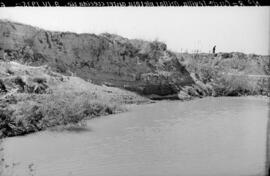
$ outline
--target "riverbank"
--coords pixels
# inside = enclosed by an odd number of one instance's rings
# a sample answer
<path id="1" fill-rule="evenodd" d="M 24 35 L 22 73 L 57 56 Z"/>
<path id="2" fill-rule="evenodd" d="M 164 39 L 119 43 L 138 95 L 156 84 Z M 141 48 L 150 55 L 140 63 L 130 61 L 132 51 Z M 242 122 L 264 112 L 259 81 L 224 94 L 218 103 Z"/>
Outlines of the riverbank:
<path id="1" fill-rule="evenodd" d="M 23 135 L 43 130 L 57 126 L 77 126 L 84 125 L 84 121 L 91 118 L 113 114 L 127 111 L 131 105 L 150 103 L 154 100 L 179 100 L 184 101 L 211 96 L 247 96 L 251 95 L 243 91 L 234 90 L 227 87 L 222 87 L 227 91 L 233 91 L 237 94 L 226 94 L 222 93 L 210 83 L 204 83 L 192 73 L 190 74 L 196 84 L 189 86 L 182 87 L 178 94 L 174 94 L 166 96 L 161 96 L 153 94 L 148 96 L 142 96 L 129 91 L 114 87 L 110 87 L 103 85 L 96 85 L 74 76 L 65 76 L 55 72 L 45 65 L 38 67 L 29 66 L 14 62 L 0 62 L 0 84 L 1 88 L 0 101 L 0 115 L 1 119 L 0 128 L 0 137 L 6 137 Z M 267 96 L 260 96 L 265 98 Z"/>
<path id="2" fill-rule="evenodd" d="M 54 126 L 83 124 L 83 120 L 92 118 L 126 111 L 125 105 L 130 104 L 138 104 L 151 102 L 150 100 L 135 93 L 117 88 L 96 85 L 85 81 L 77 77 L 65 76 L 52 71 L 47 66 L 37 67 L 33 67 L 20 64 L 16 62 L 0 62 L 0 81 L 1 85 L 0 104 L 0 115 L 1 119 L 0 126 L 0 138 L 5 137 L 21 135 L 43 130 Z"/>
<path id="3" fill-rule="evenodd" d="M 104 33 L 99 35 L 91 34 L 79 34 L 67 32 L 54 32 L 19 23 L 0 20 L 0 40 L 5 42 L 0 44 L 0 137 L 22 135 L 46 129 L 54 126 L 83 123 L 84 119 L 126 111 L 125 105 L 147 103 L 153 100 L 161 100 L 165 99 L 185 101 L 205 97 L 261 95 L 270 96 L 270 67 L 270 57 L 235 52 L 211 54 L 201 53 L 177 53 L 169 50 L 166 44 L 157 40 L 153 41 L 147 41 L 139 39 L 129 39 L 114 34 Z"/>

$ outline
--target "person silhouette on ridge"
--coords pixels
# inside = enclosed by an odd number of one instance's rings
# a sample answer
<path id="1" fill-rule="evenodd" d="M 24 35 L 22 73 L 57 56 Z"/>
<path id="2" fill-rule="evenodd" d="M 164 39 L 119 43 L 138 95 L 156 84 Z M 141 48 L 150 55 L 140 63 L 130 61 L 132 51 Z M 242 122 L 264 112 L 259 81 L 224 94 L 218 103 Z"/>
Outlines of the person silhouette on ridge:
<path id="1" fill-rule="evenodd" d="M 216 46 L 216 44 L 213 48 L 213 52 L 211 53 L 215 54 Z"/>

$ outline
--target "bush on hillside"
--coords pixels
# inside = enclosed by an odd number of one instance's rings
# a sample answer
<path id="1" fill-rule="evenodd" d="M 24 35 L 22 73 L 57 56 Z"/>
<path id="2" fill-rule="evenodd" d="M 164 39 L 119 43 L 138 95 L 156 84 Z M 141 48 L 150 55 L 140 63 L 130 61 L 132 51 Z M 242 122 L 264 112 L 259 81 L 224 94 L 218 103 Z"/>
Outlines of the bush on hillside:
<path id="1" fill-rule="evenodd" d="M 77 124 L 81 124 L 86 118 L 91 118 L 96 117 L 102 115 L 106 115 L 115 113 L 125 110 L 118 104 L 113 104 L 108 100 L 99 98 L 99 99 L 91 94 L 85 93 L 64 93 L 56 92 L 58 93 L 50 94 L 38 95 L 34 98 L 27 98 L 28 94 L 23 94 L 19 96 L 19 102 L 12 107 L 16 108 L 5 107 L 0 109 L 0 137 L 20 135 L 42 130 L 51 127 L 59 125 Z"/>

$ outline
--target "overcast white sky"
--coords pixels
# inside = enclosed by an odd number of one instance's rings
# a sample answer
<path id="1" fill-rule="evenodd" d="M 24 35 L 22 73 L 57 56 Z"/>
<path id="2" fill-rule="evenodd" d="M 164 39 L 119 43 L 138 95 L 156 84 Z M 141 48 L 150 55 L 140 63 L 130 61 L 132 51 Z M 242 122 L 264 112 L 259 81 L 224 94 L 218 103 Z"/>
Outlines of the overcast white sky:
<path id="1" fill-rule="evenodd" d="M 60 31 L 68 31 L 80 33 L 95 33 L 97 34 L 105 32 L 114 33 L 129 38 L 136 38 L 148 40 L 153 40 L 157 39 L 166 43 L 169 49 L 176 51 L 181 51 L 198 49 L 204 52 L 209 52 L 215 44 L 218 52 L 222 51 L 227 52 L 238 51 L 248 53 L 265 54 L 270 54 L 270 7 L 168 7 L 164 8 L 158 7 L 155 8 L 121 7 L 81 8 L 54 7 L 48 8 L 30 8 L 14 7 L 12 8 L 0 8 L 0 19 L 6 19 L 32 25 L 49 30 Z"/>

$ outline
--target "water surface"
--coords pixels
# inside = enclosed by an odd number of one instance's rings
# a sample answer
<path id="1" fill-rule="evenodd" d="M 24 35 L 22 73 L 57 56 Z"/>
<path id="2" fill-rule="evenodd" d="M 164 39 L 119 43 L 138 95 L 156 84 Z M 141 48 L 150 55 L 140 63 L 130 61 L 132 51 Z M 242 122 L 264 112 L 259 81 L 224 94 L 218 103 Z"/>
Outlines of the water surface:
<path id="1" fill-rule="evenodd" d="M 9 163 L 13 162 L 20 163 L 12 174 L 25 175 L 29 172 L 28 165 L 33 162 L 34 176 L 153 176 L 235 176 L 263 175 L 266 157 L 266 128 L 268 113 L 268 99 L 252 97 L 242 97 L 232 98 L 224 97 L 222 98 L 206 98 L 186 102 L 174 101 L 164 101 L 153 104 L 138 106 L 125 113 L 89 120 L 87 129 L 80 131 L 65 131 L 61 132 L 51 131 L 46 131 L 20 137 L 7 138 L 4 143 L 5 158 Z"/>

